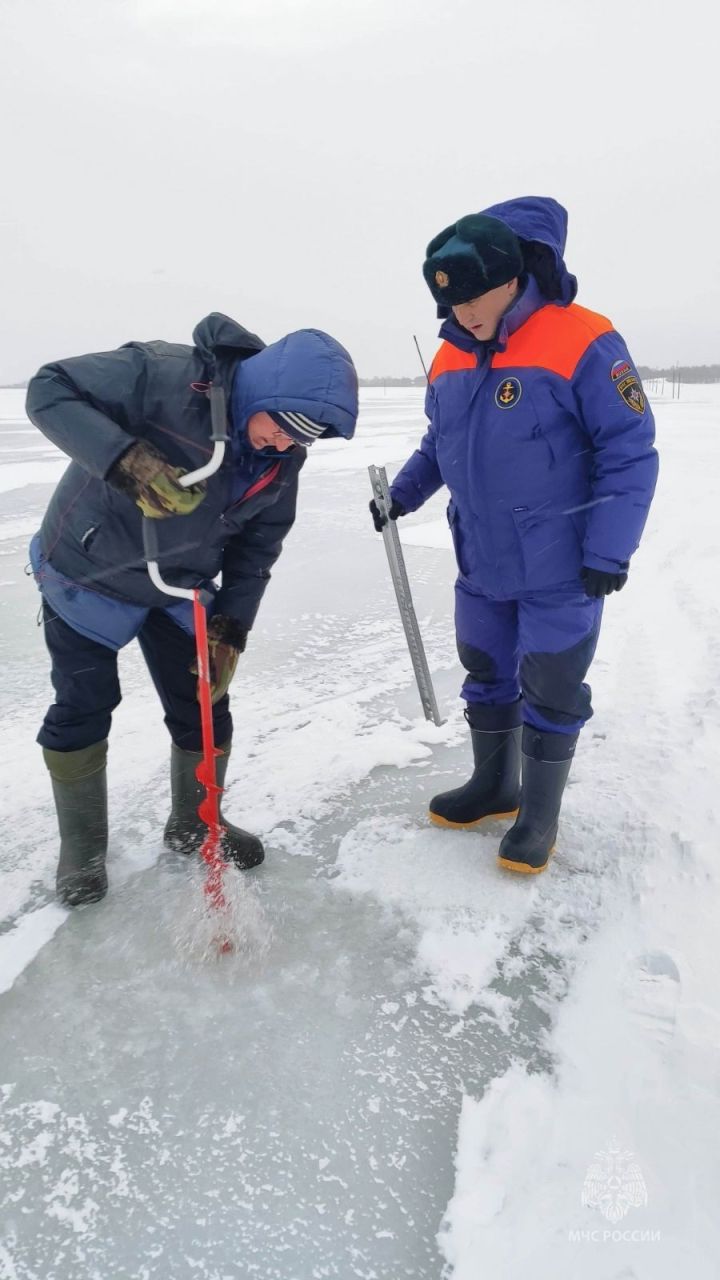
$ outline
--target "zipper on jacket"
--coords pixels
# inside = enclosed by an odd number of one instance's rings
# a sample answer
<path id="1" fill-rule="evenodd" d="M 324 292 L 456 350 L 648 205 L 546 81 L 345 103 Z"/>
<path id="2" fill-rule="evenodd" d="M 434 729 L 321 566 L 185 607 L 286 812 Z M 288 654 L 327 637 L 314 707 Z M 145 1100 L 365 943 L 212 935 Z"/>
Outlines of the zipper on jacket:
<path id="1" fill-rule="evenodd" d="M 278 461 L 269 467 L 269 468 L 248 490 L 240 499 L 233 503 L 225 512 L 221 513 L 220 519 L 224 520 L 226 515 L 270 485 L 280 472 L 282 462 Z"/>

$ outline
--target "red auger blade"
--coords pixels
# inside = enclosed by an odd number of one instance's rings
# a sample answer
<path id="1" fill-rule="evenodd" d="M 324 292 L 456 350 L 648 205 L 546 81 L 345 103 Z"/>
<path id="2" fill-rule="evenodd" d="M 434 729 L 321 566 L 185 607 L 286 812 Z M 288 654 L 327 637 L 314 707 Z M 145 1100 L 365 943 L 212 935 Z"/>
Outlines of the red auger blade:
<path id="1" fill-rule="evenodd" d="M 209 829 L 201 849 L 201 855 L 207 866 L 207 874 L 204 891 L 210 909 L 219 913 L 228 907 L 223 885 L 226 864 L 222 856 L 219 799 L 223 789 L 217 783 L 216 758 L 221 754 L 214 742 L 207 628 L 207 618 L 200 591 L 196 589 L 193 602 L 198 676 L 198 697 L 200 705 L 203 758 L 196 770 L 196 778 L 205 789 L 205 795 L 198 808 L 198 815 Z M 218 938 L 219 949 L 224 953 L 234 948 L 229 938 Z"/>

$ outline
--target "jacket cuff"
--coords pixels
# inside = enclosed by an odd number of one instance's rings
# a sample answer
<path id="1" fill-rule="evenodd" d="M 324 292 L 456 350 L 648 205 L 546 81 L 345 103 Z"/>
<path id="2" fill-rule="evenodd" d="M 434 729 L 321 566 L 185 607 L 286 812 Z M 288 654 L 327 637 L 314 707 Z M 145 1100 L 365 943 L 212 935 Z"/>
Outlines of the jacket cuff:
<path id="1" fill-rule="evenodd" d="M 401 485 L 392 484 L 390 488 L 390 495 L 391 501 L 400 505 L 403 509 L 403 514 L 409 514 L 419 509 L 423 504 L 424 499 L 415 490 L 415 493 Z"/>
<path id="2" fill-rule="evenodd" d="M 249 594 L 245 591 L 237 588 L 227 587 L 222 587 L 215 597 L 213 618 L 220 615 L 232 619 L 238 626 L 246 631 L 250 631 L 254 623 L 261 602 L 262 592 L 259 598 L 255 593 Z"/>
<path id="3" fill-rule="evenodd" d="M 108 484 L 119 491 L 127 493 L 126 489 L 122 489 L 122 480 L 119 486 L 117 482 L 119 473 L 116 469 L 129 451 L 137 444 L 144 443 L 134 436 L 127 436 L 125 441 L 116 443 L 114 447 L 108 450 L 108 461 L 104 466 L 101 477 Z"/>
<path id="4" fill-rule="evenodd" d="M 583 566 L 586 567 L 612 573 L 627 573 L 629 566 L 629 561 L 623 561 L 599 556 L 584 550 L 583 557 Z"/>

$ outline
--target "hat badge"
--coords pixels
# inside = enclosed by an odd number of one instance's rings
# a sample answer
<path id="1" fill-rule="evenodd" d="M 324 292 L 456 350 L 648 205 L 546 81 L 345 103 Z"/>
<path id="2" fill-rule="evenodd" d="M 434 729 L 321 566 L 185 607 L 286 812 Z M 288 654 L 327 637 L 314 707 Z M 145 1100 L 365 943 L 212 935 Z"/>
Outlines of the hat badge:
<path id="1" fill-rule="evenodd" d="M 446 288 L 449 284 L 449 276 L 444 270 L 438 270 L 435 274 L 435 283 L 440 288 Z"/>

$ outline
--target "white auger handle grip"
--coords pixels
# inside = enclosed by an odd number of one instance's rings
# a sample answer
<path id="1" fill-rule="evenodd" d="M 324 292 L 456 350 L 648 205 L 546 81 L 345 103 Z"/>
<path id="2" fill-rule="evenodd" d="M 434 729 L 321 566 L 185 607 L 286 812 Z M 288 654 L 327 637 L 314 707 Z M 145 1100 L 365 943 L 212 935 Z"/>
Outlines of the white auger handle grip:
<path id="1" fill-rule="evenodd" d="M 160 573 L 158 564 L 159 546 L 157 524 L 157 519 L 144 517 L 142 522 L 143 548 L 149 577 L 157 589 L 168 595 L 182 599 L 194 600 L 194 593 L 192 589 L 176 587 L 165 582 Z"/>
<path id="2" fill-rule="evenodd" d="M 210 437 L 214 443 L 213 453 L 207 464 L 180 477 L 177 481 L 181 487 L 188 488 L 214 474 L 221 466 L 228 440 L 226 403 L 224 392 L 221 386 L 211 383 L 208 392 L 211 410 L 211 430 Z M 145 517 L 142 522 L 144 554 L 150 579 L 158 589 L 169 595 L 185 599 L 194 600 L 194 590 L 172 586 L 164 581 L 160 573 L 158 564 L 159 546 L 157 524 L 155 519 Z"/>
<path id="3" fill-rule="evenodd" d="M 208 392 L 211 410 L 211 432 L 210 437 L 214 443 L 213 453 L 208 463 L 197 469 L 180 477 L 178 482 L 182 488 L 188 488 L 212 475 L 218 470 L 222 463 L 228 438 L 227 431 L 227 416 L 225 396 L 222 386 L 211 383 Z"/>
<path id="4" fill-rule="evenodd" d="M 216 472 L 222 464 L 226 445 L 225 441 L 215 441 L 213 453 L 207 464 L 178 478 L 178 484 L 183 488 L 189 488 L 207 478 Z"/>

